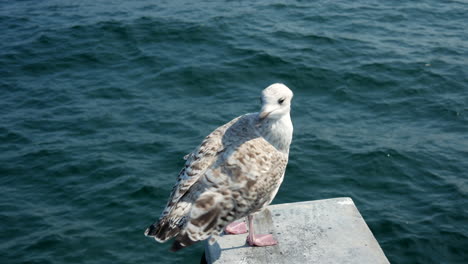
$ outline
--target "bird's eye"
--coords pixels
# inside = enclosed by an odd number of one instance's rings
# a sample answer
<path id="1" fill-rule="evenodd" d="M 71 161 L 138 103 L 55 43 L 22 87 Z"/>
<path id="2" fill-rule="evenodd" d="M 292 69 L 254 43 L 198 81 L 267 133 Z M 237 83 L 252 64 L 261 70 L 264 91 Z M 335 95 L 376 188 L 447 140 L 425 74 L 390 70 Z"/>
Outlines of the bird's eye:
<path id="1" fill-rule="evenodd" d="M 283 103 L 285 99 L 283 98 L 282 98 L 278 100 L 278 103 L 281 104 Z"/>

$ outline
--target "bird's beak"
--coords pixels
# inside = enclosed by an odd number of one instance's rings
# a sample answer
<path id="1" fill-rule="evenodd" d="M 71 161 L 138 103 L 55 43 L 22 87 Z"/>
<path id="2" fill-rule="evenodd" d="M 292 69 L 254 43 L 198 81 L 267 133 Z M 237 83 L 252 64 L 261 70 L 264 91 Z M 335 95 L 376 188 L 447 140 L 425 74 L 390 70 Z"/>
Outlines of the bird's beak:
<path id="1" fill-rule="evenodd" d="M 260 121 L 261 120 L 263 120 L 269 116 L 269 114 L 271 114 L 274 110 L 274 108 L 273 107 L 263 106 L 259 114 Z"/>

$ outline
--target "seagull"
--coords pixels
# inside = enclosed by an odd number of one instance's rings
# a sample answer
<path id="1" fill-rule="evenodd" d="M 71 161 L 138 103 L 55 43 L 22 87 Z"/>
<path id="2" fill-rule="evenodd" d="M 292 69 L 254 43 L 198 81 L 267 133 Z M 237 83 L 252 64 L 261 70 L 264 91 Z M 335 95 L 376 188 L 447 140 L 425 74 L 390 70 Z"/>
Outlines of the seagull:
<path id="1" fill-rule="evenodd" d="M 247 226 L 245 222 L 233 222 L 247 216 L 248 230 L 247 243 L 252 246 L 272 246 L 279 242 L 270 234 L 254 234 L 253 215 L 263 210 L 274 198 L 283 180 L 288 159 L 293 130 L 290 114 L 293 93 L 285 84 L 275 83 L 264 89 L 261 94 L 261 112 L 242 115 L 219 127 L 206 137 L 194 151 L 184 157 L 185 165 L 180 172 L 167 204 L 158 220 L 146 229 L 145 235 L 161 243 L 175 237 L 171 250 L 176 251 L 208 238 L 213 242 L 224 230 L 229 234 L 247 233 Z"/>

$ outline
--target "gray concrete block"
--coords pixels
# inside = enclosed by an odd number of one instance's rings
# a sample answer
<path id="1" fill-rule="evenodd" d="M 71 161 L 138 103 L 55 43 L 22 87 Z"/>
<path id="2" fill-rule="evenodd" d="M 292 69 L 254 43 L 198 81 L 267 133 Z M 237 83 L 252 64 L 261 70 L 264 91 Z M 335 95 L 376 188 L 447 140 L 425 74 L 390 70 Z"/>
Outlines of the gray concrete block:
<path id="1" fill-rule="evenodd" d="M 266 263 L 270 264 L 277 263 L 316 263 L 320 264 L 331 263 L 343 263 L 370 264 L 389 263 L 378 243 L 351 199 L 347 198 L 336 198 L 332 199 L 294 203 L 271 205 L 255 216 L 255 230 L 257 234 L 264 233 L 272 233 L 280 243 L 276 246 L 264 247 L 251 247 L 246 244 L 246 234 L 240 235 L 223 235 L 213 244 L 205 243 L 205 252 L 207 263 L 223 264 L 228 263 Z"/>

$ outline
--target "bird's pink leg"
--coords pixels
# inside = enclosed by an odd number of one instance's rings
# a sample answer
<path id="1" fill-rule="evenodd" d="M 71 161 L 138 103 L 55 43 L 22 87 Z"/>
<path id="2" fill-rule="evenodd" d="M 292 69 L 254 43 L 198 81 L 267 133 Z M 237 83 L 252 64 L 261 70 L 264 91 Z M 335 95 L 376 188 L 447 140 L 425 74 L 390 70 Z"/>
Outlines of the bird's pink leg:
<path id="1" fill-rule="evenodd" d="M 245 222 L 243 221 L 239 222 L 234 222 L 230 224 L 225 227 L 225 233 L 230 234 L 242 234 L 247 233 L 247 227 Z"/>
<path id="2" fill-rule="evenodd" d="M 278 241 L 274 239 L 272 235 L 270 234 L 260 234 L 255 235 L 254 231 L 253 220 L 253 216 L 249 214 L 248 218 L 249 230 L 249 234 L 247 237 L 247 243 L 252 246 L 260 246 L 258 247 L 266 246 L 270 246 L 278 244 Z"/>

